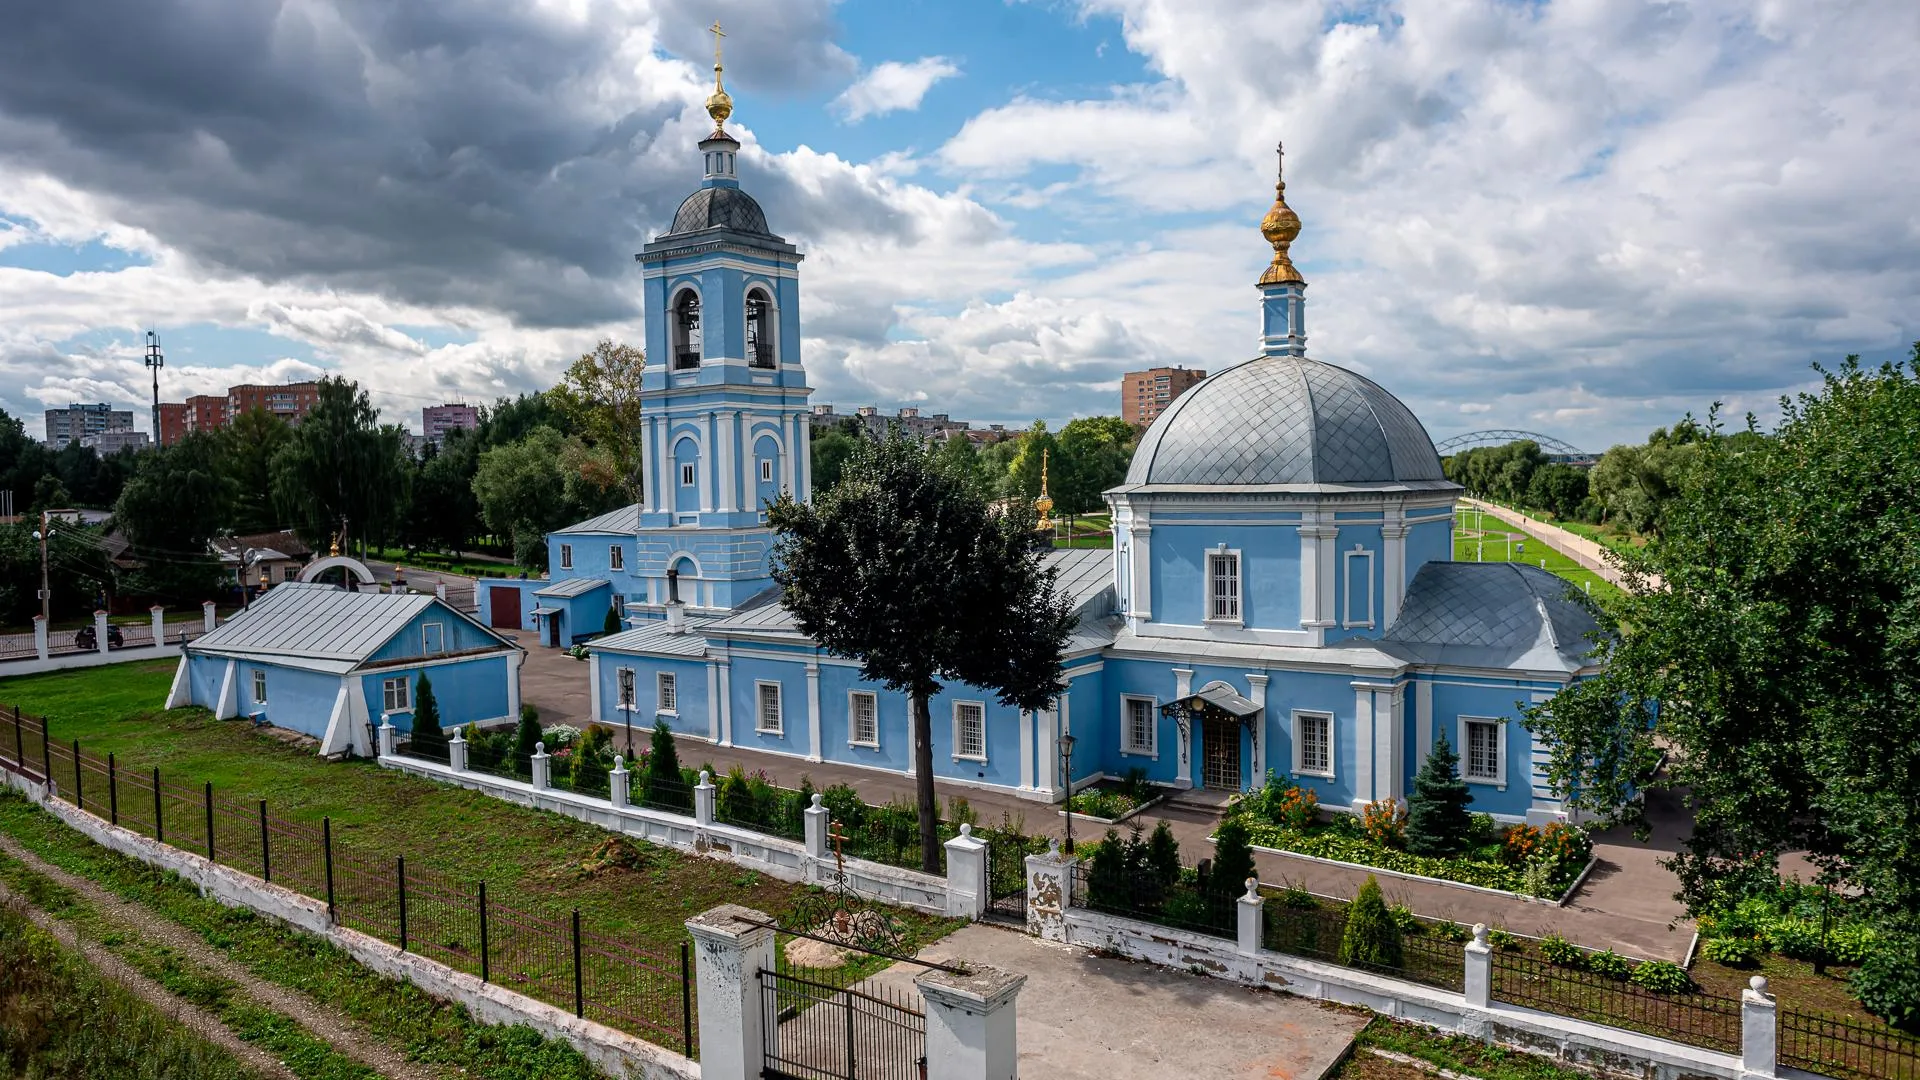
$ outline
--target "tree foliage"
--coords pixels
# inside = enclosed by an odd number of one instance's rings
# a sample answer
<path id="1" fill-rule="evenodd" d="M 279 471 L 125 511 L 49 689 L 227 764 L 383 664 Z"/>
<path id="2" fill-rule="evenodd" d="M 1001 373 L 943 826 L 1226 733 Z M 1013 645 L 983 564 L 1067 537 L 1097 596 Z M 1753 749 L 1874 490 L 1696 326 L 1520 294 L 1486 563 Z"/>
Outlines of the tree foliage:
<path id="1" fill-rule="evenodd" d="M 396 534 L 405 515 L 410 471 L 402 430 L 393 425 L 382 427 L 367 393 L 354 382 L 338 377 L 327 377 L 317 382 L 317 403 L 271 461 L 273 500 L 282 522 L 289 524 L 309 544 L 323 551 L 343 525 L 349 537 L 377 542 Z"/>
<path id="2" fill-rule="evenodd" d="M 410 740 L 411 748 L 415 753 L 443 761 L 448 759 L 447 738 L 442 728 L 440 713 L 431 683 L 427 674 L 423 672 L 419 677 L 414 696 Z"/>
<path id="3" fill-rule="evenodd" d="M 233 487 L 224 470 L 220 446 L 214 435 L 195 431 L 171 447 L 146 452 L 114 507 L 114 524 L 130 543 L 129 554 L 137 566 L 126 583 L 131 590 L 182 603 L 198 603 L 208 598 L 216 584 L 220 569 L 208 546 L 216 528 L 230 512 Z"/>
<path id="4" fill-rule="evenodd" d="M 855 441 L 864 436 L 850 435 L 835 428 L 817 434 L 811 439 L 810 452 L 812 489 L 816 494 L 830 489 L 838 483 L 846 462 L 853 452 Z"/>
<path id="5" fill-rule="evenodd" d="M 293 429 L 282 419 L 258 406 L 235 417 L 229 425 L 217 432 L 222 469 L 232 485 L 232 509 L 224 524 L 241 536 L 278 529 L 283 521 L 273 499 L 273 460 L 293 438 Z"/>
<path id="6" fill-rule="evenodd" d="M 1458 772 L 1459 760 L 1444 732 L 1437 732 L 1433 746 L 1414 780 L 1414 790 L 1409 797 L 1405 849 L 1416 855 L 1445 857 L 1459 853 L 1466 845 L 1471 828 L 1471 816 L 1468 809 L 1471 797 L 1467 784 Z"/>
<path id="7" fill-rule="evenodd" d="M 1685 791 L 1695 817 L 1693 835 L 1672 862 L 1689 906 L 1700 911 L 1772 877 L 1776 855 L 1805 850 L 1831 879 L 1860 891 L 1860 903 L 1895 930 L 1920 930 L 1920 867 L 1910 843 L 1920 832 L 1920 498 L 1920 382 L 1916 380 L 1914 361 L 1867 371 L 1853 358 L 1824 376 L 1820 393 L 1782 402 L 1783 418 L 1773 438 L 1693 439 L 1657 543 L 1624 557 L 1632 582 L 1618 613 L 1630 633 L 1602 649 L 1606 672 L 1528 710 L 1527 724 L 1553 747 L 1548 776 L 1554 788 L 1582 809 L 1644 826 L 1645 795 L 1660 786 Z M 1674 755 L 1670 770 L 1656 774 L 1663 747 Z"/>
<path id="8" fill-rule="evenodd" d="M 1401 932 L 1388 910 L 1375 876 L 1369 874 L 1347 910 L 1347 921 L 1337 957 L 1342 964 L 1392 968 L 1400 968 L 1404 962 Z"/>
<path id="9" fill-rule="evenodd" d="M 641 501 L 642 452 L 641 393 L 644 351 L 605 338 L 568 368 L 559 384 L 547 393 L 552 405 L 598 452 L 591 460 L 607 470 L 607 483 L 598 486 L 615 488 L 624 503 Z"/>
<path id="10" fill-rule="evenodd" d="M 1223 896 L 1240 896 L 1245 892 L 1247 879 L 1256 877 L 1255 861 L 1247 826 L 1237 815 L 1222 821 L 1215 834 L 1215 853 L 1209 885 L 1213 892 Z"/>
<path id="11" fill-rule="evenodd" d="M 1023 709 L 1048 708 L 1060 688 L 1062 650 L 1076 618 L 1033 542 L 1031 509 L 995 513 L 974 484 L 943 465 L 925 444 L 895 432 L 882 442 L 858 442 L 840 482 L 805 505 L 785 494 L 769 509 L 769 520 L 778 532 L 774 575 L 800 627 L 831 654 L 860 661 L 865 678 L 912 696 L 923 864 L 929 871 L 939 866 L 929 701 L 950 680 L 993 692 L 1005 706 Z"/>

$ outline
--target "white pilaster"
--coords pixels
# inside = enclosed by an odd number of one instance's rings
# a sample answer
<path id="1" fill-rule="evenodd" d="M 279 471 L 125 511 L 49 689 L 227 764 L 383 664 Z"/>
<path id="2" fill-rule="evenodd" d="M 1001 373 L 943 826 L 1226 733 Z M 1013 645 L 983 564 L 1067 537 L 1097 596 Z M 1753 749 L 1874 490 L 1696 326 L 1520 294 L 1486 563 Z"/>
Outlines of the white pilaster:
<path id="1" fill-rule="evenodd" d="M 509 668 L 508 685 L 508 716 L 517 722 L 520 716 L 522 708 L 521 684 L 520 673 L 527 654 L 520 649 L 509 654 L 508 664 Z"/>
<path id="2" fill-rule="evenodd" d="M 1189 789 L 1193 786 L 1191 762 L 1199 733 L 1191 720 L 1177 722 L 1178 768 L 1175 784 L 1178 788 Z M 1176 668 L 1171 670 L 1175 678 L 1175 700 L 1184 700 L 1191 695 L 1193 671 L 1189 669 Z"/>
<path id="3" fill-rule="evenodd" d="M 1387 508 L 1383 530 L 1383 602 L 1380 625 L 1382 629 L 1392 626 L 1398 615 L 1404 597 L 1406 580 L 1406 538 L 1408 530 L 1404 520 L 1404 511 L 1398 506 Z"/>
<path id="4" fill-rule="evenodd" d="M 686 925 L 694 941 L 702 1080 L 759 1080 L 764 1066 L 767 1041 L 766 1016 L 759 972 L 775 969 L 774 932 L 767 914 L 737 905 L 721 905 L 687 921 Z"/>
<path id="5" fill-rule="evenodd" d="M 708 737 L 710 742 L 717 744 L 720 740 L 721 724 L 718 665 L 716 661 L 709 660 L 706 666 L 707 686 Z"/>
<path id="6" fill-rule="evenodd" d="M 1404 715 L 1400 687 L 1396 685 L 1389 688 L 1376 688 L 1374 692 L 1374 711 L 1376 734 L 1376 798 L 1404 799 L 1404 741 L 1401 736 Z"/>
<path id="7" fill-rule="evenodd" d="M 717 662 L 718 678 L 719 726 L 720 725 L 718 744 L 723 747 L 733 746 L 732 729 L 730 677 L 730 663 L 723 659 Z"/>
<path id="8" fill-rule="evenodd" d="M 1375 730 L 1372 689 L 1369 684 L 1356 684 L 1355 746 L 1355 761 L 1353 767 L 1354 805 L 1356 809 L 1374 800 L 1374 762 Z"/>
<path id="9" fill-rule="evenodd" d="M 1138 623 L 1151 621 L 1151 530 L 1146 514 L 1136 509 L 1128 531 L 1131 554 L 1129 590 L 1130 606 L 1127 613 L 1132 629 L 1138 630 Z"/>
<path id="10" fill-rule="evenodd" d="M 808 760 L 814 762 L 822 762 L 822 716 L 819 667 L 817 663 L 809 663 L 806 667 L 806 675 L 808 699 L 808 729 L 809 745 Z"/>
<path id="11" fill-rule="evenodd" d="M 797 462 L 800 479 L 800 488 L 793 494 L 797 501 L 807 501 L 811 499 L 812 485 L 810 455 L 811 433 L 811 422 L 804 412 L 799 418 L 799 442 L 794 452 Z"/>
<path id="12" fill-rule="evenodd" d="M 601 675 L 601 656 L 597 653 L 589 653 L 590 722 L 604 723 Z"/>
<path id="13" fill-rule="evenodd" d="M 918 696 L 910 693 L 907 698 L 908 714 L 908 722 L 906 726 L 907 758 L 905 773 L 908 777 L 917 775 L 918 747 L 916 718 L 918 707 Z M 929 727 L 935 721 L 933 717 L 929 717 Z"/>
<path id="14" fill-rule="evenodd" d="M 1433 683 L 1424 679 L 1415 683 L 1415 702 L 1417 743 L 1416 750 L 1419 762 L 1423 764 L 1427 756 L 1431 752 L 1434 740 Z"/>
<path id="15" fill-rule="evenodd" d="M 1020 785 L 1022 789 L 1030 790 L 1034 787 L 1035 745 L 1035 716 L 1030 710 L 1020 710 L 1019 716 L 1020 760 Z"/>
<path id="16" fill-rule="evenodd" d="M 1248 672 L 1247 677 L 1250 689 L 1249 698 L 1260 710 L 1253 728 L 1253 781 L 1251 786 L 1256 790 L 1264 785 L 1267 772 L 1267 756 L 1268 732 L 1271 725 L 1265 711 L 1269 675 Z"/>
<path id="17" fill-rule="evenodd" d="M 787 449 L 782 471 L 782 486 L 788 493 L 798 493 L 800 470 L 799 453 L 803 441 L 802 430 L 808 423 L 804 416 L 795 414 L 788 418 L 786 436 L 783 440 Z"/>
<path id="18" fill-rule="evenodd" d="M 719 415 L 719 460 L 720 480 L 719 509 L 724 513 L 730 513 L 740 506 L 739 493 L 741 489 L 740 468 L 735 459 L 737 413 L 729 411 Z"/>
<path id="19" fill-rule="evenodd" d="M 1337 611 L 1336 586 L 1338 565 L 1337 544 L 1338 528 L 1330 524 L 1322 527 L 1317 535 L 1316 549 L 1319 566 L 1319 609 L 1323 624 L 1328 627 L 1337 625 Z"/>
<path id="20" fill-rule="evenodd" d="M 703 482 L 699 484 L 701 512 L 710 513 L 715 510 L 717 489 L 721 482 L 719 466 L 717 418 L 714 413 L 705 413 L 704 435 L 700 466 Z"/>
<path id="21" fill-rule="evenodd" d="M 1040 710 L 1035 716 L 1038 732 L 1036 746 L 1038 762 L 1039 786 L 1057 796 L 1061 794 L 1059 779 L 1060 758 L 1057 741 L 1058 733 L 1055 714 L 1050 710 Z"/>

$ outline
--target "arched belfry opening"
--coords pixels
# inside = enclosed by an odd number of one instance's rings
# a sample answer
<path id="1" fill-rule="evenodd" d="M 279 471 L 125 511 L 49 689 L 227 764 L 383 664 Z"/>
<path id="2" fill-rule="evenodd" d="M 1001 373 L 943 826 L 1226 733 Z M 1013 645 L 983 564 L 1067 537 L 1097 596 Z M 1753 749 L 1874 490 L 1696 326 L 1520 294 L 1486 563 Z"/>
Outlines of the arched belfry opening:
<path id="1" fill-rule="evenodd" d="M 777 365 L 772 304 L 768 294 L 762 289 L 757 287 L 750 290 L 747 298 L 745 328 L 747 357 L 751 368 L 774 369 Z"/>
<path id="2" fill-rule="evenodd" d="M 677 370 L 697 368 L 700 364 L 702 352 L 701 302 L 697 291 L 683 288 L 675 297 L 672 320 L 673 344 L 673 368 Z"/>

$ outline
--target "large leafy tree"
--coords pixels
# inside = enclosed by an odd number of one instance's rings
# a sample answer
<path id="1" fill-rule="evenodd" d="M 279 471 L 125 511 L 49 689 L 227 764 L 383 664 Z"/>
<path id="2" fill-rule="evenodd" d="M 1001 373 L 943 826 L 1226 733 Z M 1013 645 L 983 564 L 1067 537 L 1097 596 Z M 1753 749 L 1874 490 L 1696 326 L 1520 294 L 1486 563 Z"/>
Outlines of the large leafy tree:
<path id="1" fill-rule="evenodd" d="M 219 435 L 224 471 L 232 482 L 234 499 L 231 525 L 235 533 L 243 535 L 268 531 L 279 527 L 280 516 L 273 499 L 273 458 L 292 440 L 293 431 L 285 421 L 262 408 L 257 407 L 240 414 Z"/>
<path id="2" fill-rule="evenodd" d="M 836 427 L 815 435 L 811 440 L 810 453 L 812 485 L 816 493 L 828 490 L 838 483 L 846 463 L 852 453 L 856 440 L 864 436 L 850 435 Z"/>
<path id="3" fill-rule="evenodd" d="M 520 442 L 487 449 L 481 456 L 471 487 L 483 520 L 495 535 L 511 538 L 516 563 L 531 570 L 543 566 L 546 560 L 545 533 L 568 523 L 567 474 L 561 462 L 566 442 L 556 430 L 545 426 L 535 428 Z"/>
<path id="4" fill-rule="evenodd" d="M 1062 651 L 1076 619 L 1034 543 L 1032 511 L 1021 504 L 998 514 L 971 480 L 946 467 L 927 444 L 894 431 L 882 442 L 858 441 L 838 484 L 805 505 L 784 494 L 768 513 L 778 535 L 774 575 L 801 629 L 832 654 L 861 662 L 864 678 L 911 696 L 923 869 L 936 871 L 939 857 L 929 701 L 951 680 L 994 693 L 1004 705 L 1025 710 L 1047 708 L 1060 690 Z"/>
<path id="5" fill-rule="evenodd" d="M 222 466 L 222 453 L 215 435 L 195 431 L 173 446 L 143 454 L 137 471 L 124 487 L 114 508 L 114 524 L 132 545 L 129 553 L 139 566 L 128 582 L 133 591 L 183 602 L 205 601 L 220 572 L 208 544 L 230 513 L 233 487 Z"/>
<path id="6" fill-rule="evenodd" d="M 1135 427 L 1117 416 L 1083 417 L 1070 421 L 1059 434 L 1052 493 L 1060 512 L 1070 517 L 1097 511 L 1103 506 L 1103 493 L 1124 480 L 1139 432 Z"/>
<path id="7" fill-rule="evenodd" d="M 279 513 L 309 544 L 324 550 L 333 534 L 344 526 L 349 537 L 379 541 L 396 532 L 405 513 L 410 472 L 402 431 L 394 426 L 382 427 L 367 393 L 354 382 L 338 377 L 326 377 L 317 384 L 318 402 L 271 461 L 273 502 Z"/>
<path id="8" fill-rule="evenodd" d="M 1858 889 L 1862 903 L 1896 933 L 1920 933 L 1920 864 L 1912 844 L 1920 832 L 1920 497 L 1920 345 L 1912 362 L 1866 371 L 1852 358 L 1825 378 L 1820 393 L 1782 402 L 1783 418 L 1772 438 L 1711 436 L 1693 440 L 1657 542 L 1623 557 L 1632 583 L 1617 610 L 1627 634 L 1601 647 L 1607 670 L 1530 710 L 1527 723 L 1553 747 L 1549 779 L 1576 807 L 1642 825 L 1645 795 L 1660 785 L 1684 791 L 1695 815 L 1693 835 L 1671 863 L 1694 910 L 1713 906 L 1772 876 L 1776 856 L 1787 850 L 1805 850 L 1832 880 Z M 1655 772 L 1663 747 L 1673 751 L 1670 771 Z"/>
<path id="9" fill-rule="evenodd" d="M 473 487 L 482 447 L 479 436 L 457 428 L 446 435 L 442 447 L 421 457 L 412 484 L 413 495 L 405 534 L 411 550 L 427 547 L 453 552 L 464 551 L 481 528 L 480 511 Z"/>
<path id="10" fill-rule="evenodd" d="M 616 488 L 625 502 L 638 502 L 641 497 L 641 386 L 645 357 L 642 350 L 602 339 L 591 352 L 583 355 L 566 370 L 560 383 L 546 395 L 556 411 L 565 416 L 596 451 L 608 474 L 608 485 Z"/>

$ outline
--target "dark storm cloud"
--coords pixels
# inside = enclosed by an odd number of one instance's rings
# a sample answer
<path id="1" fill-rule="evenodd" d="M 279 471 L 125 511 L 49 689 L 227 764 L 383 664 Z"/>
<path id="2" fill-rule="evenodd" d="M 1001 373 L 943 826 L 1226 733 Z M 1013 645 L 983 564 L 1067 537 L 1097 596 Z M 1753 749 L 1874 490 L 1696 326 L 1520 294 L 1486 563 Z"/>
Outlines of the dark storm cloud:
<path id="1" fill-rule="evenodd" d="M 89 0 L 83 3 L 16 3 L 0 38 L 0 156 L 110 200 L 118 217 L 199 262 L 227 271 L 368 292 L 426 305 L 464 304 L 506 312 L 523 325 L 573 325 L 624 316 L 632 311 L 631 255 L 698 179 L 696 152 L 659 133 L 686 108 L 679 97 L 644 101 L 618 37 L 637 17 L 607 9 L 582 22 L 485 0 L 292 2 L 185 0 Z M 673 0 L 657 5 L 666 46 L 702 58 L 710 48 L 697 30 L 717 16 L 731 24 L 727 45 L 751 84 L 788 90 L 814 85 L 852 67 L 833 42 L 825 0 L 774 4 Z M 803 202 L 773 178 L 767 182 L 774 201 Z M 827 198 L 858 198 L 859 191 L 835 190 Z"/>

